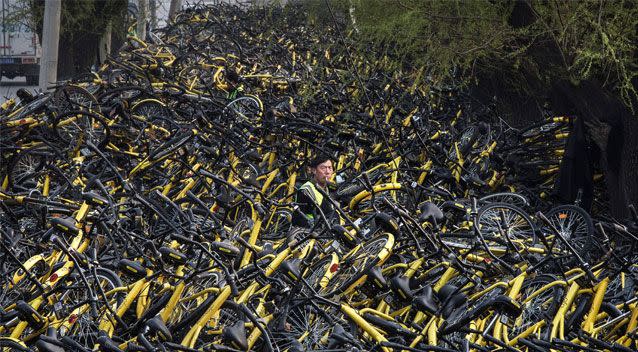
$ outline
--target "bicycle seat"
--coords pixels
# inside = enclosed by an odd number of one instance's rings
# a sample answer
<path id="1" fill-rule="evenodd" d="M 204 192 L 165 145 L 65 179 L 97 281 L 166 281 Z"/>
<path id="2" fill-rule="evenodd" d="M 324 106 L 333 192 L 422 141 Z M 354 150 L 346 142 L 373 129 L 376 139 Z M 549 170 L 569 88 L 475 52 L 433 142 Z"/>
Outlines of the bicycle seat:
<path id="1" fill-rule="evenodd" d="M 98 351 L 107 352 L 123 352 L 114 341 L 108 337 L 103 335 L 98 338 L 98 342 L 100 346 Z"/>
<path id="2" fill-rule="evenodd" d="M 418 310 L 434 314 L 438 311 L 439 307 L 436 301 L 434 296 L 434 292 L 431 286 L 429 284 L 423 288 L 422 293 L 414 298 L 413 304 Z"/>
<path id="3" fill-rule="evenodd" d="M 146 269 L 141 263 L 134 261 L 126 259 L 121 259 L 118 264 L 118 269 L 127 274 L 129 274 L 135 278 L 144 278 L 146 275 Z"/>
<path id="4" fill-rule="evenodd" d="M 380 290 L 385 288 L 386 286 L 387 288 L 387 282 L 384 276 L 383 276 L 381 267 L 377 266 L 374 266 L 369 270 L 367 274 L 367 278 L 366 282 L 372 284 L 375 288 Z"/>
<path id="5" fill-rule="evenodd" d="M 240 253 L 240 249 L 228 242 L 224 241 L 212 241 L 214 242 L 210 242 L 211 248 L 215 248 L 217 253 L 221 253 L 232 256 L 236 256 Z"/>
<path id="6" fill-rule="evenodd" d="M 159 337 L 163 341 L 172 341 L 172 335 L 160 316 L 157 316 L 147 321 L 146 325 L 148 328 L 150 333 Z"/>
<path id="7" fill-rule="evenodd" d="M 352 246 L 354 246 L 357 244 L 356 240 L 352 234 L 344 227 L 340 225 L 333 225 L 330 230 L 331 234 L 337 239 L 343 240 L 343 241 Z"/>
<path id="8" fill-rule="evenodd" d="M 246 332 L 244 326 L 244 320 L 238 320 L 231 326 L 227 326 L 223 328 L 222 337 L 223 340 L 228 342 L 237 349 L 244 350 L 248 350 L 248 344 L 246 336 Z"/>
<path id="9" fill-rule="evenodd" d="M 522 313 L 522 309 L 521 305 L 514 301 L 509 297 L 505 295 L 499 295 L 495 297 L 491 303 L 498 311 L 504 314 L 513 319 L 517 317 Z"/>
<path id="10" fill-rule="evenodd" d="M 419 216 L 419 222 L 425 222 L 425 221 L 433 223 L 437 223 L 444 219 L 444 214 L 438 206 L 431 202 L 424 202 L 418 207 L 421 212 Z"/>
<path id="11" fill-rule="evenodd" d="M 88 203 L 94 206 L 98 206 L 105 205 L 109 203 L 107 199 L 104 197 L 93 192 L 83 192 L 82 195 L 82 199 Z"/>
<path id="12" fill-rule="evenodd" d="M 404 275 L 400 275 L 402 276 L 397 275 L 390 280 L 390 286 L 393 291 L 398 293 L 400 297 L 406 300 L 413 300 L 413 295 L 409 286 L 409 279 Z"/>
<path id="13" fill-rule="evenodd" d="M 68 233 L 72 235 L 77 235 L 80 230 L 76 225 L 75 220 L 71 217 L 59 217 L 50 219 L 51 226 L 63 232 Z"/>
<path id="14" fill-rule="evenodd" d="M 4 324 L 16 318 L 19 314 L 20 313 L 16 310 L 12 310 L 8 312 L 5 311 L 0 308 L 0 325 Z"/>
<path id="15" fill-rule="evenodd" d="M 305 350 L 303 346 L 300 342 L 295 339 L 291 338 L 289 338 L 286 342 L 290 343 L 290 347 L 288 349 L 289 352 L 304 352 Z"/>
<path id="16" fill-rule="evenodd" d="M 433 167 L 431 172 L 436 179 L 440 179 L 449 180 L 453 178 L 452 172 L 446 168 L 440 167 Z"/>
<path id="17" fill-rule="evenodd" d="M 289 260 L 286 260 L 282 262 L 280 267 L 282 271 L 283 272 L 290 278 L 296 281 L 297 280 L 301 277 L 300 261 L 301 260 L 297 258 Z"/>
<path id="18" fill-rule="evenodd" d="M 39 351 L 46 352 L 65 352 L 65 349 L 63 348 L 63 344 L 54 337 L 47 336 L 45 335 L 41 335 L 35 345 Z"/>
<path id="19" fill-rule="evenodd" d="M 396 236 L 400 235 L 398 222 L 391 216 L 382 212 L 378 212 L 375 216 L 374 220 L 376 227 L 381 228 L 384 232 L 388 232 Z"/>
<path id="20" fill-rule="evenodd" d="M 363 318 L 374 325 L 382 328 L 382 330 L 396 334 L 407 336 L 412 336 L 416 335 L 415 333 L 410 331 L 402 326 L 398 323 L 393 321 L 388 320 L 371 313 L 363 313 Z"/>
<path id="21" fill-rule="evenodd" d="M 163 246 L 159 248 L 158 252 L 159 251 L 163 260 L 170 264 L 175 265 L 182 265 L 186 263 L 188 259 L 186 255 L 172 248 Z"/>
<path id="22" fill-rule="evenodd" d="M 438 293 L 439 299 L 444 305 L 441 312 L 442 316 L 446 318 L 456 309 L 467 303 L 467 297 L 464 293 L 460 292 L 456 286 L 447 284 L 440 289 Z"/>
<path id="23" fill-rule="evenodd" d="M 340 346 L 344 344 L 349 344 L 355 339 L 353 335 L 348 332 L 340 325 L 336 324 L 329 338 L 328 347 L 330 349 L 336 349 Z"/>
<path id="24" fill-rule="evenodd" d="M 22 103 L 27 104 L 35 99 L 35 97 L 28 90 L 24 88 L 21 88 L 16 91 L 16 95 L 20 100 Z"/>

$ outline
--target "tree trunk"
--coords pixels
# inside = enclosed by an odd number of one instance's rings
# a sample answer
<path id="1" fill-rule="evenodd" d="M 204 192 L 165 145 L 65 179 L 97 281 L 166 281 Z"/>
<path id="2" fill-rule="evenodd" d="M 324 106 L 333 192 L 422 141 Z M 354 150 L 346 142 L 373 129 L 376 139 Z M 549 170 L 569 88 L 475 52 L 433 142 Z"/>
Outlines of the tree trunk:
<path id="1" fill-rule="evenodd" d="M 138 16 L 137 21 L 137 37 L 143 40 L 146 38 L 146 25 L 148 5 L 148 0 L 139 0 Z"/>
<path id="2" fill-rule="evenodd" d="M 104 34 L 100 37 L 99 46 L 99 52 L 98 50 L 99 56 L 98 58 L 100 66 L 103 63 L 111 52 L 112 32 L 112 22 L 109 21 L 105 29 Z"/>
<path id="3" fill-rule="evenodd" d="M 155 0 L 149 0 L 149 4 L 150 22 L 150 29 L 154 29 L 157 28 L 157 1 Z"/>
<path id="4" fill-rule="evenodd" d="M 175 16 L 176 13 L 180 10 L 181 6 L 181 0 L 171 0 L 170 6 L 169 9 L 169 20 L 173 20 Z"/>
<path id="5" fill-rule="evenodd" d="M 587 127 L 588 138 L 595 144 L 600 151 L 600 157 L 599 161 L 604 174 L 611 215 L 619 219 L 624 219 L 629 215 L 627 206 L 631 204 L 638 205 L 638 121 L 619 100 L 606 90 L 596 81 L 586 81 L 577 86 L 564 81 L 558 83 L 553 90 L 553 96 L 552 109 L 557 114 L 573 114 L 582 119 Z"/>

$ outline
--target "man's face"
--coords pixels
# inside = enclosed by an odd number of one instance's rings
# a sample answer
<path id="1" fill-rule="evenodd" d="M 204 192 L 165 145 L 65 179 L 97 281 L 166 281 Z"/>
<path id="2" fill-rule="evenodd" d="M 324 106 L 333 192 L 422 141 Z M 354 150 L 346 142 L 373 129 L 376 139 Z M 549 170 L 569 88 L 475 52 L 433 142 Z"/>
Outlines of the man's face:
<path id="1" fill-rule="evenodd" d="M 315 181 L 320 185 L 325 186 L 326 182 L 332 177 L 333 171 L 332 161 L 328 160 L 316 166 L 316 168 L 312 169 Z"/>

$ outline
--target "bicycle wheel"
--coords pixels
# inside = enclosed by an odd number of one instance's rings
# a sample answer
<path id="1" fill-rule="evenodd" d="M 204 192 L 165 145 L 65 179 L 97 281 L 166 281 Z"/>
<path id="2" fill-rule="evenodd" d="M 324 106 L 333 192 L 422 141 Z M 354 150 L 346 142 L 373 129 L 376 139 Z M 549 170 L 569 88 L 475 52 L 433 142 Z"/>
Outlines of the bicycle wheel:
<path id="1" fill-rule="evenodd" d="M 458 150 L 462 156 L 466 155 L 469 150 L 472 146 L 476 140 L 478 132 L 478 126 L 469 126 L 460 133 L 458 139 Z M 457 155 L 457 149 L 453 143 L 448 151 L 447 156 L 449 160 L 456 160 L 458 156 Z"/>
<path id="2" fill-rule="evenodd" d="M 385 233 L 362 243 L 349 252 L 339 264 L 339 269 L 336 274 L 332 279 L 330 285 L 334 290 L 327 295 L 351 291 L 360 279 L 367 274 L 367 271 L 376 265 L 382 264 L 390 256 L 394 241 L 394 236 L 389 233 Z"/>
<path id="3" fill-rule="evenodd" d="M 273 321 L 271 328 L 273 332 L 273 344 L 278 347 L 281 351 L 291 350 L 300 351 L 322 351 L 326 350 L 337 351 L 345 350 L 346 346 L 338 346 L 344 344 L 344 342 L 337 342 L 336 335 L 345 334 L 347 327 L 346 321 L 342 318 L 342 314 L 333 307 L 306 302 L 297 303 L 286 309 L 286 314 Z"/>
<path id="4" fill-rule="evenodd" d="M 190 327 L 204 314 L 206 310 L 216 297 L 215 293 L 205 293 L 207 289 L 223 286 L 222 278 L 216 273 L 206 273 L 200 275 L 186 286 L 178 303 L 174 310 L 170 314 L 167 323 L 170 328 L 174 333 L 175 337 L 184 335 Z"/>
<path id="5" fill-rule="evenodd" d="M 255 122 L 261 116 L 263 108 L 261 102 L 257 98 L 250 96 L 243 96 L 228 103 L 222 112 L 222 115 L 230 122 Z"/>
<path id="6" fill-rule="evenodd" d="M 548 275 L 542 275 L 524 283 L 519 294 L 520 298 L 518 300 L 521 304 L 522 311 L 520 316 L 516 319 L 511 327 L 505 327 L 504 337 L 510 341 L 516 341 L 520 338 L 526 337 L 533 334 L 538 337 L 542 328 L 550 321 L 557 311 L 561 303 L 565 291 L 565 287 L 559 284 L 550 286 L 550 284 L 558 280 L 554 276 Z"/>
<path id="7" fill-rule="evenodd" d="M 621 272 L 610 277 L 610 280 L 607 287 L 604 298 L 604 301 L 616 305 L 625 302 L 638 295 L 638 283 L 636 280 L 635 273 L 625 272 Z"/>
<path id="8" fill-rule="evenodd" d="M 534 225 L 528 214 L 518 207 L 507 203 L 492 203 L 480 208 L 477 217 L 477 222 L 482 234 L 489 236 L 502 237 L 503 234 L 508 237 L 511 241 L 519 241 L 534 245 L 537 240 Z"/>
<path id="9" fill-rule="evenodd" d="M 42 170 L 47 160 L 47 154 L 36 151 L 23 151 L 15 155 L 10 162 L 11 167 L 8 167 L 8 180 L 10 189 L 17 187 L 28 189 L 31 189 L 36 187 L 39 181 L 40 170 Z"/>
<path id="10" fill-rule="evenodd" d="M 97 99 L 85 89 L 81 87 L 73 85 L 67 85 L 56 90 L 53 94 L 53 102 L 60 111 L 79 110 L 84 110 L 82 109 L 90 110 L 98 104 Z"/>
<path id="11" fill-rule="evenodd" d="M 110 270 L 103 268 L 96 268 L 97 279 L 94 275 L 87 275 L 87 279 L 88 283 L 95 292 L 98 298 L 98 302 L 96 302 L 97 312 L 98 316 L 93 316 L 89 303 L 83 303 L 83 305 L 72 311 L 68 317 L 68 321 L 71 325 L 67 334 L 76 336 L 76 341 L 86 346 L 93 346 L 97 341 L 100 321 L 108 314 L 107 303 L 114 312 L 123 300 L 125 295 L 124 292 L 109 294 L 110 291 L 123 285 L 118 275 Z M 87 302 L 91 299 L 81 280 L 77 278 L 76 283 L 68 287 L 60 297 L 59 301 L 63 307 L 68 306 L 73 306 L 83 302 Z M 107 302 L 102 301 L 104 297 L 101 295 L 100 288 L 101 288 L 109 301 Z"/>
<path id="12" fill-rule="evenodd" d="M 313 290 L 319 294 L 324 294 L 328 291 L 325 289 L 330 287 L 328 282 L 322 282 L 322 280 L 326 274 L 336 272 L 338 269 L 338 258 L 335 253 L 334 255 L 327 256 L 314 263 L 304 272 L 303 277 L 306 282 Z M 302 293 L 306 292 L 310 293 L 310 289 L 303 284 Z"/>
<path id="13" fill-rule="evenodd" d="M 479 205 L 483 205 L 491 203 L 506 203 L 514 205 L 523 208 L 529 206 L 529 202 L 526 197 L 517 193 L 505 192 L 499 192 L 501 193 L 496 193 L 485 196 L 478 199 Z"/>
<path id="14" fill-rule="evenodd" d="M 170 139 L 170 137 L 180 128 L 175 122 L 168 109 L 164 104 L 157 100 L 153 99 L 146 99 L 136 103 L 131 109 L 131 115 L 135 115 L 137 119 L 141 119 L 147 123 L 143 127 L 143 133 L 145 138 L 149 143 L 148 148 L 152 150 L 160 144 Z"/>
<path id="15" fill-rule="evenodd" d="M 279 208 L 271 213 L 269 217 L 267 222 L 263 225 L 262 224 L 264 233 L 263 238 L 267 240 L 274 240 L 283 238 L 287 236 L 291 229 L 292 225 L 292 210 L 285 208 Z"/>
<path id="16" fill-rule="evenodd" d="M 196 340 L 193 347 L 199 350 L 214 350 L 213 344 L 223 344 L 232 345 L 242 350 L 247 350 L 247 346 L 245 326 L 246 320 L 243 313 L 236 303 L 230 301 L 226 301 L 219 310 L 217 314 L 203 327 Z"/>
<path id="17" fill-rule="evenodd" d="M 562 205 L 551 209 L 545 215 L 566 241 L 570 243 L 583 260 L 590 263 L 597 258 L 598 253 L 594 244 L 594 229 L 592 220 L 585 210 L 579 207 L 572 205 Z M 566 250 L 563 242 L 558 239 L 554 239 L 555 245 L 560 250 Z"/>
<path id="18" fill-rule="evenodd" d="M 83 144 L 89 141 L 96 146 L 101 147 L 107 143 L 110 136 L 110 131 L 106 123 L 101 116 L 85 111 L 72 111 L 59 115 L 54 123 L 55 132 L 60 141 L 66 146 L 77 147 L 83 146 Z"/>

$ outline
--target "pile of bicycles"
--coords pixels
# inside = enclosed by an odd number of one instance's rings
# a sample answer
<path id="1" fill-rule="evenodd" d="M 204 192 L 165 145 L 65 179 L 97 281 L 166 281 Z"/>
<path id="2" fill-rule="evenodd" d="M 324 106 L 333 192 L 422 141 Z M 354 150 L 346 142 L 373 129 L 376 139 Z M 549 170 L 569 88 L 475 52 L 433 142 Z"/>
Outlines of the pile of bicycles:
<path id="1" fill-rule="evenodd" d="M 124 46 L 97 71 L 54 87 L 53 92 L 36 94 L 23 91 L 0 106 L 0 351 L 19 351 L 635 351 L 638 347 L 638 216 L 631 205 L 632 219 L 620 222 L 600 214 L 594 219 L 577 205 L 552 205 L 548 187 L 556 177 L 572 117 L 554 117 L 523 130 L 512 129 L 487 106 L 476 107 L 462 91 L 429 83 L 425 70 L 410 73 L 392 70 L 382 58 L 372 64 L 348 50 L 349 39 L 338 32 L 318 32 L 300 24 L 294 6 L 278 14 L 226 5 L 197 5 L 180 12 L 172 23 L 143 40 L 131 35 Z M 320 218 L 309 228 L 292 227 L 292 216 L 300 210 L 294 192 L 306 180 L 305 161 L 321 152 L 336 160 L 330 198 L 337 216 Z M 276 26 L 266 18 L 275 15 L 282 19 Z"/>

